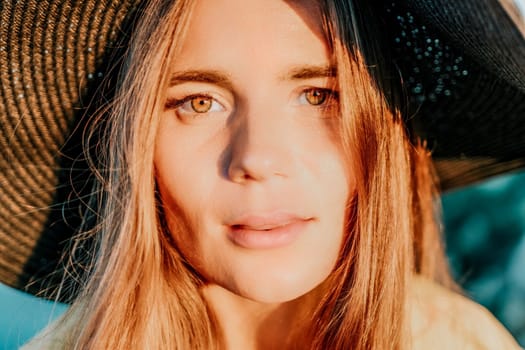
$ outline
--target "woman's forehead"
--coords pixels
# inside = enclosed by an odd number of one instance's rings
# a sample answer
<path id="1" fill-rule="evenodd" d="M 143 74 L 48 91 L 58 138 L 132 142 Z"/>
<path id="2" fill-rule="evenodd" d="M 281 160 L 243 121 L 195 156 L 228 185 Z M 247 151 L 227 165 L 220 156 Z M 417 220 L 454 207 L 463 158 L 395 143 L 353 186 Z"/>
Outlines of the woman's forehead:
<path id="1" fill-rule="evenodd" d="M 321 14 L 314 1 L 251 0 L 216 0 L 212 1 L 198 0 L 191 14 L 188 28 L 180 52 L 175 62 L 176 69 L 213 69 L 222 70 L 228 68 L 253 70 L 256 65 L 261 72 L 267 69 L 279 69 L 283 66 L 296 66 L 305 65 L 328 66 L 329 51 L 323 30 Z"/>
<path id="2" fill-rule="evenodd" d="M 230 30 L 230 34 L 240 34 L 238 28 L 247 28 L 271 31 L 287 31 L 300 30 L 305 26 L 317 35 L 322 35 L 323 29 L 322 20 L 320 14 L 320 8 L 316 1 L 294 1 L 272 0 L 214 0 L 213 2 L 205 0 L 196 0 L 194 9 L 192 12 L 190 27 L 193 30 L 212 28 L 226 30 Z"/>

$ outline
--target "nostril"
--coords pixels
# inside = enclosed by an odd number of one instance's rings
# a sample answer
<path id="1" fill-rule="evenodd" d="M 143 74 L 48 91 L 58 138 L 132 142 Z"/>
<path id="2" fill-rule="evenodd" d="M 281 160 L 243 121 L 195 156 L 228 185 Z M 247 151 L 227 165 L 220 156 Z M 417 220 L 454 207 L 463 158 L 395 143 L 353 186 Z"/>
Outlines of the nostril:
<path id="1" fill-rule="evenodd" d="M 262 181 L 271 176 L 273 172 L 271 170 L 264 161 L 261 160 L 251 159 L 251 157 L 240 157 L 233 160 L 229 166 L 228 173 L 230 179 L 235 182 L 242 183 L 249 181 Z"/>

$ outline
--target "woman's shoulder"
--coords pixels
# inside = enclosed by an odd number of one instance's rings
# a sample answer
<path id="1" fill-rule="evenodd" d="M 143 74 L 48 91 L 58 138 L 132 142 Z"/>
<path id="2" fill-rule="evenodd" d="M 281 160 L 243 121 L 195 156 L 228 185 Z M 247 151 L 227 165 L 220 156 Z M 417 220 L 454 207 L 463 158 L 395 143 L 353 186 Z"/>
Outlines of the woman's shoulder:
<path id="1" fill-rule="evenodd" d="M 520 348 L 514 339 L 487 309 L 463 296 L 422 277 L 415 277 L 411 286 L 409 305 L 411 320 L 413 350 L 423 349 L 427 350 L 434 349 L 456 349 L 467 350 L 471 349 L 482 350 L 487 349 L 512 350 Z"/>
<path id="2" fill-rule="evenodd" d="M 72 314 L 71 310 L 67 310 L 63 315 L 51 323 L 41 331 L 28 342 L 21 347 L 20 350 L 57 350 L 69 348 L 66 344 L 66 339 L 69 333 L 75 327 L 78 317 Z"/>
<path id="3" fill-rule="evenodd" d="M 63 349 L 64 347 L 62 340 L 58 338 L 51 335 L 39 335 L 38 335 L 20 348 L 20 350 L 52 350 Z"/>
<path id="4" fill-rule="evenodd" d="M 51 324 L 25 344 L 19 350 L 48 350 L 63 349 L 64 347 L 62 334 L 55 329 L 55 324 Z"/>

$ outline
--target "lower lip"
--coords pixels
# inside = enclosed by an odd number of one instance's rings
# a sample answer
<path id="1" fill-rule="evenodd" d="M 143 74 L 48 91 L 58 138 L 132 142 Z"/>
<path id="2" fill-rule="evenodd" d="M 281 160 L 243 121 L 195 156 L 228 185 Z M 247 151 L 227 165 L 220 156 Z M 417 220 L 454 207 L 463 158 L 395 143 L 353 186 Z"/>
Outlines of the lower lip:
<path id="1" fill-rule="evenodd" d="M 285 246 L 293 242 L 301 233 L 305 231 L 307 225 L 309 224 L 310 220 L 297 220 L 286 225 L 267 230 L 255 230 L 244 228 L 231 227 L 228 236 L 231 241 L 238 246 L 249 249 L 270 249 Z"/>

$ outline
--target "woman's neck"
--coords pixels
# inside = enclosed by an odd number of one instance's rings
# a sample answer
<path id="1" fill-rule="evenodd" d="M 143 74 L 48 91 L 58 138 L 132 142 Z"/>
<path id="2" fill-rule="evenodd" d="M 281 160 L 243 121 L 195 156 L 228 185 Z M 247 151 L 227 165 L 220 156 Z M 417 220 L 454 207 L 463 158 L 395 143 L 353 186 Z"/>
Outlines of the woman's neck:
<path id="1" fill-rule="evenodd" d="M 314 291 L 289 302 L 269 304 L 253 301 L 239 296 L 217 285 L 210 285 L 203 289 L 204 298 L 209 305 L 216 319 L 225 349 L 230 350 L 242 349 L 246 350 L 271 349 L 275 348 L 282 349 L 302 348 L 299 343 L 303 343 L 307 337 L 312 311 L 316 302 L 318 293 Z"/>

